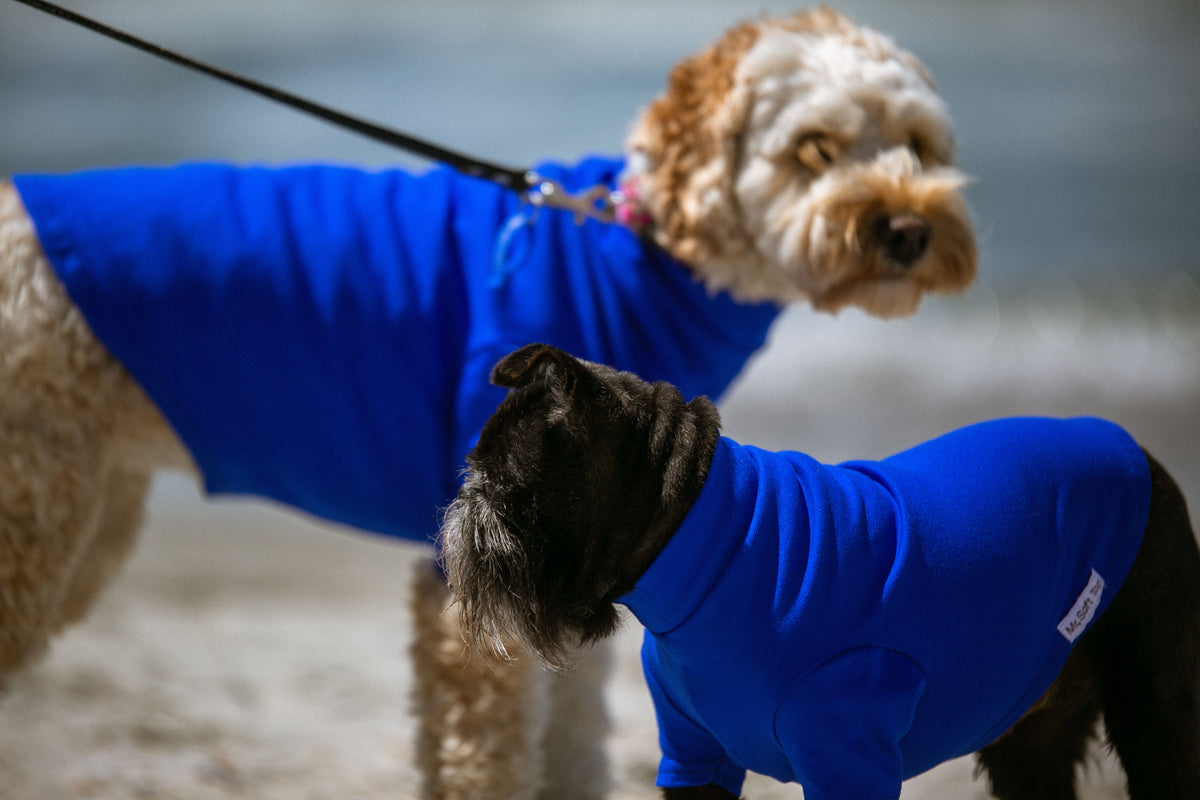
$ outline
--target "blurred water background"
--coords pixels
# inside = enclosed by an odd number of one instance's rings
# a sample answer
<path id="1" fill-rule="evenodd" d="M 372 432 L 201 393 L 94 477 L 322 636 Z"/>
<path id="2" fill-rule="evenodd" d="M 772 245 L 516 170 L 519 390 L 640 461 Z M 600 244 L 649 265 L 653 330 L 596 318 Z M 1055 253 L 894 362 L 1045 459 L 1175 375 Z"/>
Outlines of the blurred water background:
<path id="1" fill-rule="evenodd" d="M 966 191 L 982 244 L 981 278 L 965 297 L 929 301 L 912 321 L 881 323 L 851 311 L 832 319 L 800 308 L 784 317 L 767 351 L 727 402 L 727 431 L 770 445 L 805 447 L 833 457 L 898 446 L 980 416 L 1008 413 L 1139 413 L 1154 436 L 1178 453 L 1200 485 L 1200 462 L 1191 439 L 1153 427 L 1168 420 L 1187 432 L 1200 418 L 1200 30 L 1200 4 L 1192 0 L 962 0 L 846 0 L 838 9 L 892 35 L 930 67 L 955 120 L 961 167 L 976 179 Z M 661 88 L 670 66 L 740 18 L 795 10 L 789 1 L 633 0 L 581 3 L 541 0 L 192 0 L 71 0 L 70 6 L 197 57 L 464 151 L 515 165 L 618 150 L 634 113 Z M 220 159 L 244 162 L 331 161 L 378 165 L 418 160 L 85 32 L 9 0 L 0 0 L 0 172 L 71 169 L 112 163 Z"/>

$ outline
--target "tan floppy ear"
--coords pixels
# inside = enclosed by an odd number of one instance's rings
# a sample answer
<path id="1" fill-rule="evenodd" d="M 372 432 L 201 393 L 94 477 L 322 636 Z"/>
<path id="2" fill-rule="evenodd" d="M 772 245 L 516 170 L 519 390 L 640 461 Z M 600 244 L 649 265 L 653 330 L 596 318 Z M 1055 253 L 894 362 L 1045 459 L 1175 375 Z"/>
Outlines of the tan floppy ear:
<path id="1" fill-rule="evenodd" d="M 718 42 L 677 64 L 670 74 L 667 89 L 645 111 L 630 134 L 629 150 L 644 159 L 642 195 L 658 228 L 658 241 L 675 257 L 690 264 L 721 257 L 724 244 L 740 238 L 733 193 L 739 135 L 749 111 L 751 98 L 745 87 L 737 87 L 737 65 L 761 35 L 759 22 L 745 22 L 731 29 Z"/>

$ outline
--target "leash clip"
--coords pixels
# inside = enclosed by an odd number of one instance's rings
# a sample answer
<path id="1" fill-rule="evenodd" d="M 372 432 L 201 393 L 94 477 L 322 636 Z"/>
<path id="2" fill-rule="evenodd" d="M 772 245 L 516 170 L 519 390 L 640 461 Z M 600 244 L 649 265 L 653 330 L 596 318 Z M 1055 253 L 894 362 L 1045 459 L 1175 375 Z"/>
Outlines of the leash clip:
<path id="1" fill-rule="evenodd" d="M 622 199 L 620 191 L 614 191 L 603 185 L 596 185 L 584 192 L 576 194 L 569 193 L 558 181 L 547 179 L 530 172 L 525 176 L 529 187 L 526 196 L 530 203 L 536 207 L 546 207 L 574 212 L 577 223 L 582 223 L 586 217 L 605 223 L 613 223 L 616 219 L 616 210 Z"/>

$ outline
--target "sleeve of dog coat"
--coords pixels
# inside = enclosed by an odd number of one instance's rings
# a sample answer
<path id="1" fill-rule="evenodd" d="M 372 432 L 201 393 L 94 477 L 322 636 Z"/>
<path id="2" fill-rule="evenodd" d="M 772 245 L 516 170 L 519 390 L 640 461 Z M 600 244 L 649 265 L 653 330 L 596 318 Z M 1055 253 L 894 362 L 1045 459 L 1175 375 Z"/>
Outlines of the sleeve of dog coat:
<path id="1" fill-rule="evenodd" d="M 648 632 L 643 641 L 642 654 L 643 670 L 655 708 L 662 754 L 656 784 L 664 788 L 681 788 L 715 784 L 736 795 L 740 794 L 746 771 L 730 759 L 722 746 L 707 730 L 694 721 L 692 717 L 671 694 L 666 686 L 670 681 L 660 680 L 660 672 L 671 667 L 660 662 L 658 649 L 652 636 Z"/>
<path id="2" fill-rule="evenodd" d="M 898 800 L 905 771 L 899 742 L 910 729 L 926 678 L 910 657 L 882 648 L 862 648 L 840 655 L 803 677 L 785 698 L 776 715 L 775 733 L 808 800 Z"/>

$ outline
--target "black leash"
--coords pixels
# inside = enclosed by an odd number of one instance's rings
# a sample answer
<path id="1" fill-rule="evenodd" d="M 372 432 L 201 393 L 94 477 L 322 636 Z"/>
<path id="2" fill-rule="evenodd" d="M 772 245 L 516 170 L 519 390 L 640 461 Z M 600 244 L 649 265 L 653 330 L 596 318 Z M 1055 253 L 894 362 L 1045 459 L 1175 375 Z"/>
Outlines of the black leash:
<path id="1" fill-rule="evenodd" d="M 596 187 L 579 196 L 570 195 L 556 182 L 544 179 L 531 170 L 511 168 L 469 156 L 415 137 L 333 109 L 241 75 L 200 62 L 45 0 L 15 0 L 21 3 L 186 68 L 197 71 L 381 142 L 445 164 L 467 175 L 488 180 L 522 194 L 535 205 L 567 209 L 581 216 L 590 216 L 607 222 L 613 220 L 613 208 L 616 201 L 605 187 Z"/>

